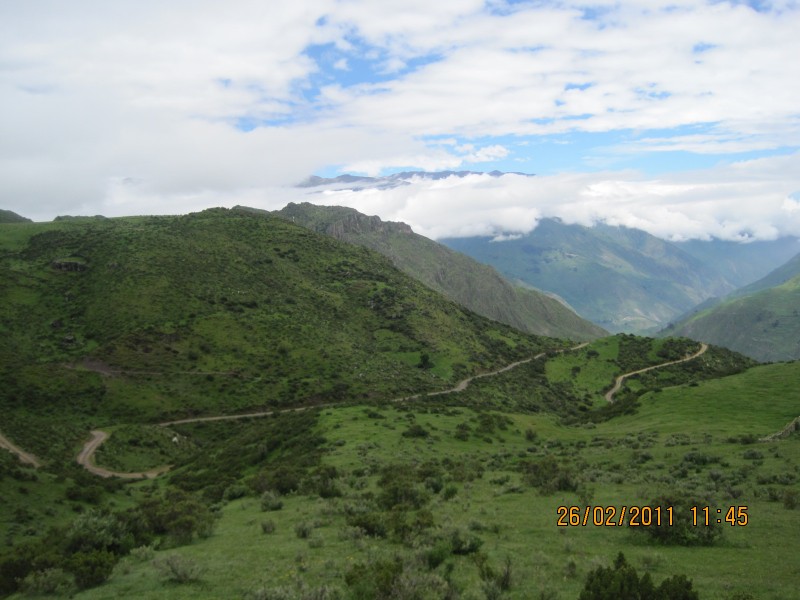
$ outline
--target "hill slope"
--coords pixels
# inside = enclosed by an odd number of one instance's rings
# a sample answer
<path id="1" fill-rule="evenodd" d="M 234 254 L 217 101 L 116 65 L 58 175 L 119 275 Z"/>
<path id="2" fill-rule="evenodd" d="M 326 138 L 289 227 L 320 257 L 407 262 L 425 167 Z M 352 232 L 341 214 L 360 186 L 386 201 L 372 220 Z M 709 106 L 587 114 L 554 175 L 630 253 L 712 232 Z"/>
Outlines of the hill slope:
<path id="1" fill-rule="evenodd" d="M 534 231 L 517 239 L 493 243 L 490 238 L 470 238 L 441 240 L 448 246 L 494 266 L 506 276 L 555 293 L 564 298 L 579 314 L 612 331 L 647 331 L 664 323 L 708 298 L 728 292 L 735 288 L 712 268 L 673 245 L 639 230 L 601 225 L 590 228 L 578 225 L 567 225 L 557 220 L 543 219 Z"/>
<path id="2" fill-rule="evenodd" d="M 18 223 L 31 222 L 31 220 L 21 216 L 13 212 L 8 210 L 0 209 L 0 223 Z"/>
<path id="3" fill-rule="evenodd" d="M 397 267 L 426 285 L 477 313 L 530 333 L 585 341 L 607 334 L 603 329 L 581 318 L 560 302 L 542 293 L 513 285 L 503 278 L 492 268 L 413 232 L 410 227 L 402 223 L 384 222 L 377 217 L 364 215 L 350 208 L 318 206 L 307 203 L 297 204 L 291 203 L 276 214 L 318 232 L 373 249 L 390 258 Z"/>
<path id="4" fill-rule="evenodd" d="M 800 254 L 784 265 L 753 284 L 737 290 L 721 301 L 697 311 L 663 330 L 662 334 L 684 336 L 721 345 L 762 361 L 774 361 L 791 360 L 800 358 L 800 273 Z"/>
<path id="5" fill-rule="evenodd" d="M 318 234 L 273 216 L 217 209 L 180 217 L 69 220 L 56 223 L 0 226 L 3 253 L 0 286 L 5 301 L 0 309 L 0 352 L 3 382 L 0 399 L 4 412 L 3 432 L 26 449 L 45 456 L 69 451 L 34 433 L 37 426 L 54 429 L 59 417 L 66 428 L 56 437 L 65 440 L 99 423 L 163 420 L 172 417 L 242 411 L 249 408 L 335 402 L 363 398 L 387 399 L 426 389 L 440 389 L 468 374 L 485 371 L 533 354 L 556 342 L 526 335 L 461 308 L 396 269 L 380 254 Z"/>

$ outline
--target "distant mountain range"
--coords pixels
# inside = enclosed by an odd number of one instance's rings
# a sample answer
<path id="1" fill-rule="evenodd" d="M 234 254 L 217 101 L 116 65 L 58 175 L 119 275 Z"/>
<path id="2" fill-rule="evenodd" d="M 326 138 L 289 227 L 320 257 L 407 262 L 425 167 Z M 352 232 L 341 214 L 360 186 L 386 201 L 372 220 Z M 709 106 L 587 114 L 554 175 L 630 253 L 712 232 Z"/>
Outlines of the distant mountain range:
<path id="1" fill-rule="evenodd" d="M 409 185 L 413 179 L 441 180 L 450 177 L 465 177 L 471 175 L 488 175 L 494 177 L 499 177 L 507 174 L 511 174 L 529 177 L 533 177 L 533 175 L 517 172 L 511 173 L 496 171 L 487 172 L 465 171 L 439 171 L 435 172 L 407 171 L 379 177 L 357 176 L 346 174 L 331 178 L 325 178 L 317 176 L 312 176 L 299 184 L 299 188 L 331 187 L 339 189 L 345 188 L 350 190 L 359 191 L 365 189 L 389 189 L 402 186 Z"/>
<path id="2" fill-rule="evenodd" d="M 413 232 L 407 224 L 382 221 L 379 217 L 364 215 L 351 208 L 319 206 L 307 203 L 291 204 L 274 214 L 318 232 L 375 250 L 390 258 L 395 266 L 435 290 L 479 314 L 510 325 L 524 332 L 584 341 L 608 334 L 602 328 L 583 319 L 560 301 L 538 291 L 514 285 L 502 277 L 492 268 Z"/>

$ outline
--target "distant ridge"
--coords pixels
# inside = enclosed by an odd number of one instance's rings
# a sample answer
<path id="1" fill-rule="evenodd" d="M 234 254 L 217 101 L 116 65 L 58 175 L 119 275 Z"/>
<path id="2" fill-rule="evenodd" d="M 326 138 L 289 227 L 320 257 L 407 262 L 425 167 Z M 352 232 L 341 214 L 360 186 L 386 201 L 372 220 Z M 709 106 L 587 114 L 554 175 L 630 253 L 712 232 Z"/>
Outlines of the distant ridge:
<path id="1" fill-rule="evenodd" d="M 492 268 L 413 232 L 407 224 L 382 221 L 378 216 L 367 216 L 351 208 L 319 206 L 307 203 L 297 204 L 291 203 L 275 214 L 320 233 L 373 249 L 390 258 L 397 267 L 426 285 L 479 314 L 507 324 L 525 332 L 582 341 L 593 339 L 608 334 L 604 329 L 585 320 L 561 302 L 539 291 L 516 286 L 501 276 Z"/>
<path id="2" fill-rule="evenodd" d="M 800 253 L 758 281 L 737 290 L 722 299 L 704 306 L 661 331 L 659 335 L 684 336 L 697 340 L 721 345 L 761 361 L 779 361 L 800 359 Z"/>
<path id="3" fill-rule="evenodd" d="M 496 268 L 505 276 L 557 294 L 568 302 L 579 314 L 610 331 L 647 333 L 656 330 L 672 319 L 711 297 L 727 293 L 736 288 L 712 267 L 670 243 L 640 230 L 599 224 L 592 227 L 565 223 L 558 219 L 543 219 L 531 233 L 497 243 L 490 237 L 454 238 L 441 240 L 448 246 Z"/>
<path id="4" fill-rule="evenodd" d="M 450 177 L 457 177 L 461 178 L 472 175 L 488 175 L 492 177 L 499 177 L 509 174 L 528 177 L 533 177 L 534 175 L 518 172 L 503 172 L 495 170 L 490 172 L 466 171 L 439 171 L 435 172 L 417 171 L 406 171 L 384 176 L 373 177 L 345 174 L 330 178 L 311 176 L 296 186 L 302 188 L 325 187 L 335 187 L 341 189 L 361 190 L 366 189 L 389 189 L 402 186 L 409 185 L 413 179 L 441 180 Z"/>

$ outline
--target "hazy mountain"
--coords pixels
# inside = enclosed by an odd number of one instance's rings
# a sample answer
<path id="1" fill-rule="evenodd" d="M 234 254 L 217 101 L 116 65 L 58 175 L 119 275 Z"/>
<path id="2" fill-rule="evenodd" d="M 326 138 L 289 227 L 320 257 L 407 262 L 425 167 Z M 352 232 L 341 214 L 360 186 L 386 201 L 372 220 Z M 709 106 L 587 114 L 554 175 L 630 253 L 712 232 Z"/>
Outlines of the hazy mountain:
<path id="1" fill-rule="evenodd" d="M 800 241 L 796 238 L 786 237 L 770 241 L 757 241 L 742 243 L 712 239 L 707 241 L 701 240 L 693 240 L 682 242 L 673 242 L 676 246 L 708 265 L 713 266 L 725 279 L 738 288 L 749 284 L 763 277 L 800 252 Z"/>
<path id="2" fill-rule="evenodd" d="M 8 210 L 0 209 L 0 223 L 12 223 L 29 222 L 33 222 L 29 219 L 21 216 L 13 212 Z"/>
<path id="3" fill-rule="evenodd" d="M 308 203 L 298 204 L 292 203 L 276 214 L 316 231 L 353 243 L 371 248 L 390 258 L 397 267 L 437 291 L 477 313 L 502 322 L 529 333 L 580 340 L 594 339 L 607 333 L 601 328 L 581 318 L 561 302 L 540 292 L 514 285 L 502 277 L 491 267 L 415 233 L 404 223 L 384 222 L 379 217 L 363 215 L 352 208 L 317 206 Z"/>
<path id="4" fill-rule="evenodd" d="M 448 246 L 494 266 L 508 277 L 557 294 L 568 302 L 579 314 L 612 331 L 650 331 L 707 299 L 730 291 L 736 287 L 715 269 L 675 245 L 639 230 L 603 225 L 592 227 L 565 224 L 558 219 L 543 219 L 532 233 L 497 243 L 488 237 L 456 238 L 441 240 Z"/>
<path id="5" fill-rule="evenodd" d="M 464 177 L 470 175 L 489 175 L 493 177 L 499 177 L 509 173 L 496 171 L 486 173 L 473 171 L 439 171 L 435 172 L 415 171 L 406 171 L 389 175 L 376 177 L 360 176 L 345 174 L 332 178 L 327 178 L 316 176 L 311 176 L 296 187 L 305 188 L 324 187 L 328 189 L 347 189 L 351 190 L 376 189 L 388 189 L 408 185 L 412 179 L 442 180 L 451 177 Z M 533 175 L 522 173 L 512 173 L 518 175 L 533 177 Z"/>
<path id="6" fill-rule="evenodd" d="M 763 361 L 791 360 L 800 358 L 800 258 L 798 254 L 788 262 L 758 281 L 735 291 L 722 300 L 698 309 L 662 331 L 663 335 L 679 335 L 724 346 Z"/>

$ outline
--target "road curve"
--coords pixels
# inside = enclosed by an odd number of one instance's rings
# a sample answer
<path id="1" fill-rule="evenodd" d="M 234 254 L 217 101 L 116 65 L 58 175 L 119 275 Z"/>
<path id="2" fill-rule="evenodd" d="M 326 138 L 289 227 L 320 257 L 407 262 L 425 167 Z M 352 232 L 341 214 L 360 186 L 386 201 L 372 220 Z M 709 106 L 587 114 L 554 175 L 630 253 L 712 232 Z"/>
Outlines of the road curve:
<path id="1" fill-rule="evenodd" d="M 94 464 L 94 454 L 99 447 L 110 436 L 107 432 L 100 430 L 91 431 L 92 438 L 86 443 L 77 457 L 77 462 L 91 473 L 104 478 L 115 477 L 127 479 L 134 479 L 153 478 L 166 471 L 169 470 L 170 466 L 164 466 L 143 472 L 120 472 L 114 471 L 100 467 Z"/>
<path id="2" fill-rule="evenodd" d="M 708 344 L 701 343 L 701 348 L 695 353 L 682 359 L 677 360 L 652 366 L 627 373 L 621 375 L 616 378 L 614 386 L 605 395 L 605 400 L 610 403 L 614 402 L 613 397 L 620 389 L 625 379 L 638 374 L 672 365 L 690 361 L 704 354 L 708 349 Z"/>

